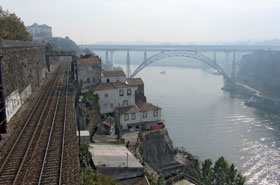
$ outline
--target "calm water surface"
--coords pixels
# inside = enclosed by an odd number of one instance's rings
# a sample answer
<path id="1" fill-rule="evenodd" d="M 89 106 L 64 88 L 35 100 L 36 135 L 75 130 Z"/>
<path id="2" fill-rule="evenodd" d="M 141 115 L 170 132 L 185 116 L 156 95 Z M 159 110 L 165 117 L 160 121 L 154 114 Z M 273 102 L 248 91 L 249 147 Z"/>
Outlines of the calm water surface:
<path id="1" fill-rule="evenodd" d="M 148 101 L 163 108 L 161 116 L 165 119 L 169 134 L 175 146 L 180 147 L 182 146 L 194 155 L 198 156 L 202 160 L 210 157 L 214 160 L 223 155 L 230 163 L 234 163 L 247 177 L 247 184 L 279 184 L 280 180 L 280 116 L 272 115 L 245 106 L 243 97 L 233 96 L 228 93 L 221 90 L 223 86 L 223 77 L 210 74 L 198 69 L 193 69 L 170 67 L 156 67 L 152 66 L 146 68 L 137 75 L 143 79 L 145 86 L 145 91 Z M 161 71 L 166 71 L 165 75 L 160 74 Z"/>

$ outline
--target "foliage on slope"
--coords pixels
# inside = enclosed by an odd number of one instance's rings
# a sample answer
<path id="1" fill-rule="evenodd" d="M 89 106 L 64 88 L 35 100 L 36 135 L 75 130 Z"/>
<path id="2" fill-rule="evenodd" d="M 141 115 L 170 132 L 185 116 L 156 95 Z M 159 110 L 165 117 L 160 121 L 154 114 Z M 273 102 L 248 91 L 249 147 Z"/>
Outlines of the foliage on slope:
<path id="1" fill-rule="evenodd" d="M 242 58 L 241 63 L 240 70 L 237 76 L 237 80 L 252 87 L 264 92 L 279 96 L 280 88 L 280 52 L 278 51 L 255 51 L 254 53 L 247 55 L 246 55 Z"/>

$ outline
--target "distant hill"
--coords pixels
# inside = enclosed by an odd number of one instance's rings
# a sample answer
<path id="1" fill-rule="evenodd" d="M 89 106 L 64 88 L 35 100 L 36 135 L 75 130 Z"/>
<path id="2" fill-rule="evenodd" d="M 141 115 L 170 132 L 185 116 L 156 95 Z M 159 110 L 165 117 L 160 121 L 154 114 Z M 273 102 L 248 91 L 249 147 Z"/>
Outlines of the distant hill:
<path id="1" fill-rule="evenodd" d="M 280 51 L 255 51 L 254 53 L 247 55 L 246 55 L 242 58 L 241 63 L 240 70 L 237 76 L 237 80 L 252 87 L 267 93 L 272 94 L 276 96 L 280 96 L 279 94 L 280 90 Z"/>
<path id="2" fill-rule="evenodd" d="M 59 50 L 68 51 L 72 50 L 76 51 L 76 55 L 79 56 L 82 54 L 82 50 L 77 46 L 75 42 L 68 37 L 63 38 L 59 37 L 45 37 L 41 39 L 48 41 L 52 46 L 52 49 L 55 50 Z"/>

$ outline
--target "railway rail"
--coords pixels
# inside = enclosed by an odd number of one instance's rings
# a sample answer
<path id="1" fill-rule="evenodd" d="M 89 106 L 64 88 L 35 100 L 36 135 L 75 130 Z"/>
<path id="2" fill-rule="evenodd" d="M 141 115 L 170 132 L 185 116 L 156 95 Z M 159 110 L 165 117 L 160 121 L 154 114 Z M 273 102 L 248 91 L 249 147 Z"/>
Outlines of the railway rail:
<path id="1" fill-rule="evenodd" d="M 53 77 L 45 87 L 43 88 L 42 93 L 35 105 L 16 140 L 7 154 L 0 164 L 0 185 L 15 184 L 65 184 L 63 181 L 63 172 L 65 160 L 63 160 L 64 152 L 66 123 L 67 121 L 67 116 L 71 115 L 67 107 L 69 71 L 65 72 L 66 65 L 60 65 L 58 68 Z"/>

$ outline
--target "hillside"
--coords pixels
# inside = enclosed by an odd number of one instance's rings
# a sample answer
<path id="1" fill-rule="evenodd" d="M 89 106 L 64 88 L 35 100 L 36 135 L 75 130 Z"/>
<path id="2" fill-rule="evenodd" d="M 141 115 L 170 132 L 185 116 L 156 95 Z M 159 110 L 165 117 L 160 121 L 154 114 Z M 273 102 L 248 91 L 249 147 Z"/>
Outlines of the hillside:
<path id="1" fill-rule="evenodd" d="M 237 81 L 248 85 L 254 88 L 269 94 L 271 94 L 275 96 L 279 96 L 280 88 L 280 51 L 255 51 L 254 53 L 247 55 L 244 56 L 241 61 L 240 71 L 237 75 Z"/>

